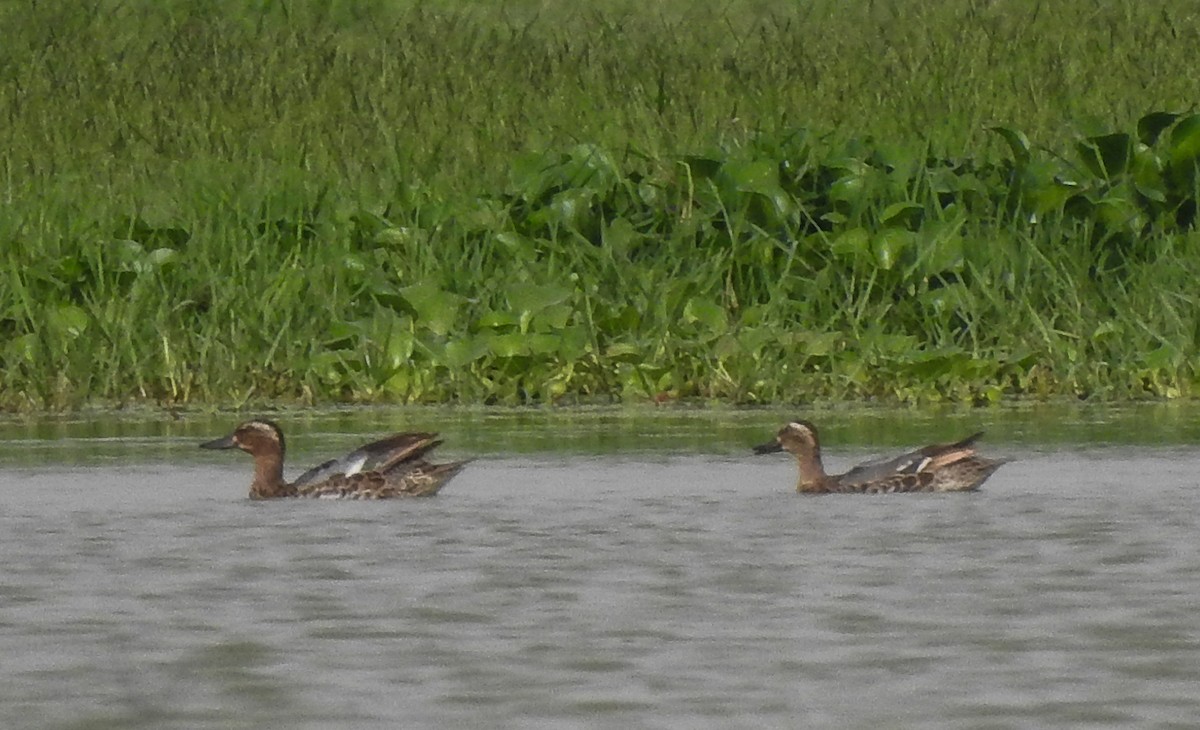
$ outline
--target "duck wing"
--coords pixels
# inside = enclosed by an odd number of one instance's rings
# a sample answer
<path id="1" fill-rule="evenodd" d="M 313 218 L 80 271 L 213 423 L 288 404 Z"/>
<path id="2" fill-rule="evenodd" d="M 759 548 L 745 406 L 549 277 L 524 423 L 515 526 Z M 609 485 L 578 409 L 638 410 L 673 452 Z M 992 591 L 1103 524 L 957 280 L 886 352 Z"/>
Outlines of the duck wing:
<path id="1" fill-rule="evenodd" d="M 407 460 L 415 459 L 440 444 L 434 433 L 396 433 L 383 439 L 366 444 L 341 458 L 328 460 L 306 471 L 291 483 L 294 488 L 318 484 L 340 476 L 346 477 L 370 471 L 386 472 Z"/>
<path id="2" fill-rule="evenodd" d="M 930 445 L 893 457 L 885 457 L 861 463 L 837 478 L 839 483 L 848 487 L 885 481 L 898 476 L 911 475 L 943 467 L 973 456 L 975 452 L 974 444 L 984 433 L 978 432 L 955 443 Z"/>

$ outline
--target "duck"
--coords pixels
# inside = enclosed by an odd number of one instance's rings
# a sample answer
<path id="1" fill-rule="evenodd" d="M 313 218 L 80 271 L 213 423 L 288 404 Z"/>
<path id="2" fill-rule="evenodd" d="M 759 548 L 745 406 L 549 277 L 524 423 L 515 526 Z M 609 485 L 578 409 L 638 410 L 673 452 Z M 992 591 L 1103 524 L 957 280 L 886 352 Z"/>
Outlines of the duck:
<path id="1" fill-rule="evenodd" d="M 823 466 L 817 428 L 810 421 L 798 420 L 787 423 L 779 429 L 774 440 L 753 448 L 756 454 L 765 454 L 786 451 L 797 457 L 800 473 L 796 491 L 807 494 L 848 493 L 967 492 L 977 490 L 1007 460 L 985 458 L 977 454 L 975 444 L 983 435 L 982 430 L 954 443 L 929 445 L 892 458 L 884 458 L 863 463 L 842 474 L 828 475 Z"/>
<path id="2" fill-rule="evenodd" d="M 218 450 L 238 448 L 255 457 L 255 471 L 248 495 L 253 500 L 289 498 L 374 499 L 435 496 L 470 460 L 436 464 L 426 461 L 424 457 L 441 443 L 436 433 L 416 432 L 397 433 L 364 445 L 343 457 L 326 461 L 306 471 L 290 483 L 283 477 L 283 465 L 286 447 L 282 429 L 271 420 L 255 419 L 240 423 L 229 435 L 200 444 L 200 448 Z"/>

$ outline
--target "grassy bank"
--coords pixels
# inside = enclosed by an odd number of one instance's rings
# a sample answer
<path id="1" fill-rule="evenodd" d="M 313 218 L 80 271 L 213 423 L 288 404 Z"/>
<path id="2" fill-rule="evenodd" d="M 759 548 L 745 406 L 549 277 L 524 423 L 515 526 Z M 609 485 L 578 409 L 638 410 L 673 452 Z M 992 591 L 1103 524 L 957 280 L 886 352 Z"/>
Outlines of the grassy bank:
<path id="1" fill-rule="evenodd" d="M 1186 111 L 1195 100 L 1194 48 L 1200 47 L 1200 12 L 1187 2 L 983 3 L 779 3 L 746 1 L 656 4 L 400 3 L 189 3 L 9 3 L 0 12 L 9 39 L 0 51 L 0 159 L 5 197 L 0 224 L 0 407 L 70 407 L 87 402 L 403 401 L 530 402 L 701 397 L 751 403 L 856 398 L 989 401 L 1016 396 L 1161 397 L 1194 393 L 1200 239 L 1195 233 L 1197 128 L 1195 117 L 1143 116 L 1155 109 Z"/>

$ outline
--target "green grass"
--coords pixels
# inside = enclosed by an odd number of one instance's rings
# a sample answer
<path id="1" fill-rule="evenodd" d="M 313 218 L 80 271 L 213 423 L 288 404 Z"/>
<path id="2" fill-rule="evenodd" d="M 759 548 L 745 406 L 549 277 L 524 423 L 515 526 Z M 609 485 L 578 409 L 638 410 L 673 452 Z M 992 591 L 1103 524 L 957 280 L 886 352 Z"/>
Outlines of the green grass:
<path id="1" fill-rule="evenodd" d="M 96 402 L 200 403 L 382 401 L 511 403 L 699 398 L 758 403 L 848 399 L 992 401 L 1012 397 L 1142 398 L 1194 395 L 1200 320 L 1193 283 L 1200 272 L 1193 118 L 1167 119 L 1157 139 L 1136 125 L 1151 110 L 1188 111 L 1195 102 L 1194 49 L 1200 46 L 1200 11 L 1190 2 L 812 2 L 637 3 L 147 2 L 7 3 L 0 10 L 7 41 L 0 48 L 0 408 L 69 408 Z"/>

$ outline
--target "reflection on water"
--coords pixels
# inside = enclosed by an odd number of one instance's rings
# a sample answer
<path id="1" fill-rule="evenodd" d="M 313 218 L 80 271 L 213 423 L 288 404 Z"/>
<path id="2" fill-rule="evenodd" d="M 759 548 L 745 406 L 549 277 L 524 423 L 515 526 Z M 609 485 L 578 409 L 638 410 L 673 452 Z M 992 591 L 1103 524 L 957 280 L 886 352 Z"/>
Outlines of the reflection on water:
<path id="1" fill-rule="evenodd" d="M 67 445 L 7 426 L 0 447 L 0 656 L 0 703 L 7 727 L 233 728 L 292 727 L 895 727 L 1188 726 L 1200 713 L 1194 689 L 1200 677 L 1200 541 L 1196 541 L 1198 452 L 1175 437 L 1154 448 L 1070 443 L 1065 436 L 1035 447 L 1028 435 L 1044 427 L 986 411 L 886 423 L 881 414 L 824 417 L 829 465 L 835 471 L 886 447 L 955 436 L 983 420 L 990 453 L 1015 457 L 976 494 L 803 498 L 791 493 L 795 467 L 784 457 L 755 457 L 743 450 L 775 429 L 778 413 L 674 414 L 661 424 L 600 413 L 518 428 L 512 416 L 494 433 L 479 413 L 435 419 L 447 438 L 446 456 L 484 455 L 434 500 L 386 503 L 248 502 L 249 459 L 202 453 L 193 444 L 237 420 L 122 426 L 121 437 L 95 443 L 82 424 L 67 425 Z M 342 414 L 278 419 L 295 431 L 293 471 L 409 419 L 375 411 L 361 428 L 338 428 Z M 522 442 L 526 458 L 503 453 L 507 438 Z M 1096 421 L 1128 425 L 1134 418 L 1119 412 Z M 1099 428 L 1077 420 L 1060 433 Z"/>

